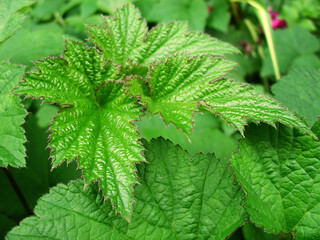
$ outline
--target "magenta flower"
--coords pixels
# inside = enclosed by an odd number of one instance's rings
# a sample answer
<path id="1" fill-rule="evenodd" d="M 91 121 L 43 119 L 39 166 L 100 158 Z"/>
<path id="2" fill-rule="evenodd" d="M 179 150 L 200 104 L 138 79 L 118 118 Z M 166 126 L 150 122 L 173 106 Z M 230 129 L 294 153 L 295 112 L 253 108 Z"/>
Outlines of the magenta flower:
<path id="1" fill-rule="evenodd" d="M 276 30 L 276 29 L 281 28 L 286 28 L 288 27 L 287 22 L 283 19 L 278 19 L 279 15 L 279 13 L 278 12 L 274 12 L 271 7 L 268 7 L 268 10 L 271 18 L 272 24 L 272 28 Z"/>

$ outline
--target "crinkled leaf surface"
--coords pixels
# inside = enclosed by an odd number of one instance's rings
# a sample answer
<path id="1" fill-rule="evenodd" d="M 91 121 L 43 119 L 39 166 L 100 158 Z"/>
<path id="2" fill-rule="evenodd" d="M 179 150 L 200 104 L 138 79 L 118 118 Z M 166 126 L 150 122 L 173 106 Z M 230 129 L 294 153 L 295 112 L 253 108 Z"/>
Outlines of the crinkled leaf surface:
<path id="1" fill-rule="evenodd" d="M 196 56 L 192 58 L 185 54 L 180 54 L 169 57 L 163 62 L 152 66 L 148 78 L 148 86 L 142 86 L 140 90 L 133 89 L 135 84 L 144 84 L 143 80 L 133 84 L 131 92 L 136 95 L 142 92 L 140 100 L 147 103 L 150 113 L 153 114 L 160 112 L 166 123 L 173 122 L 177 127 L 183 129 L 189 136 L 191 133 L 194 114 L 198 109 L 198 105 L 197 101 L 203 97 L 203 92 L 210 88 L 210 82 L 219 78 L 225 75 L 234 68 L 235 63 L 221 58 L 214 58 L 210 55 Z"/>
<path id="2" fill-rule="evenodd" d="M 320 140 L 320 118 L 317 118 L 317 119 L 312 128 L 312 130 Z"/>
<path id="3" fill-rule="evenodd" d="M 25 110 L 18 97 L 10 95 L 11 89 L 19 83 L 20 79 L 24 72 L 25 67 L 17 65 L 11 64 L 7 61 L 2 61 L 0 64 L 0 166 L 6 166 L 10 165 L 16 167 L 21 167 L 25 165 L 25 149 L 23 144 L 27 141 L 24 135 L 24 130 L 20 127 L 24 122 L 25 117 L 27 112 Z"/>
<path id="4" fill-rule="evenodd" d="M 50 150 L 47 147 L 47 142 L 49 133 L 45 127 L 41 128 L 37 125 L 39 115 L 30 113 L 26 118 L 26 122 L 23 126 L 27 140 L 25 144 L 27 156 L 26 159 L 26 167 L 20 168 L 12 167 L 8 167 L 6 172 L 0 169 L 0 190 L 1 194 L 0 201 L 0 239 L 4 239 L 3 237 L 14 225 L 18 225 L 21 220 L 32 213 L 32 210 L 40 197 L 49 192 L 49 187 L 57 186 L 57 183 L 67 183 L 71 180 L 80 178 L 82 171 L 77 169 L 77 163 L 74 161 L 68 164 L 64 163 L 53 170 L 51 170 Z M 6 220 L 1 218 L 2 214 L 13 222 L 13 226 L 6 225 Z M 8 178 L 8 172 L 17 185 L 12 186 L 12 182 Z M 16 193 L 18 187 L 22 195 L 19 195 Z M 21 201 L 21 196 L 25 199 L 25 203 Z"/>
<path id="5" fill-rule="evenodd" d="M 320 239 L 320 177 L 319 173 L 320 169 L 320 143 L 296 128 L 291 128 L 284 125 L 278 125 L 278 130 L 264 124 L 261 126 L 251 125 L 246 131 L 246 138 L 240 141 L 239 149 L 240 153 L 234 155 L 230 162 L 238 180 L 248 194 L 245 201 L 245 206 L 253 222 L 270 233 L 277 233 L 282 232 L 287 233 L 295 231 L 297 239 Z"/>
<path id="6" fill-rule="evenodd" d="M 136 201 L 133 205 L 134 209 L 130 225 L 117 214 L 115 214 L 109 200 L 105 202 L 96 184 L 91 184 L 84 189 L 83 182 L 71 182 L 68 186 L 60 185 L 52 189 L 49 194 L 40 199 L 35 209 L 36 216 L 30 217 L 21 222 L 20 226 L 15 228 L 7 235 L 8 239 L 50 238 L 67 239 L 210 239 L 224 239 L 245 222 L 246 215 L 241 205 L 244 195 L 242 190 L 235 180 L 232 172 L 226 163 L 216 160 L 213 155 L 204 155 L 200 154 L 192 157 L 178 146 L 174 146 L 171 142 L 161 139 L 157 139 L 146 145 L 146 158 L 148 162 L 139 165 L 139 178 L 142 185 L 135 186 L 135 195 Z"/>
<path id="7" fill-rule="evenodd" d="M 25 81 L 21 83 L 15 93 L 36 97 L 44 97 L 45 101 L 58 103 L 62 108 L 54 120 L 51 129 L 52 133 L 49 145 L 52 149 L 53 165 L 57 166 L 65 160 L 70 161 L 77 158 L 84 177 L 86 181 L 100 180 L 100 185 L 107 197 L 111 197 L 116 209 L 122 213 L 124 217 L 128 218 L 131 210 L 132 192 L 131 185 L 136 182 L 134 163 L 145 160 L 141 154 L 142 146 L 138 141 L 140 137 L 132 121 L 139 119 L 140 107 L 131 96 L 127 95 L 124 83 L 120 80 L 122 76 L 118 74 L 119 67 L 109 61 L 105 61 L 102 55 L 94 48 L 88 49 L 84 44 L 67 41 L 63 58 L 49 58 L 37 62 L 37 71 L 33 71 L 25 76 Z"/>
<path id="8" fill-rule="evenodd" d="M 297 111 L 300 115 L 304 116 L 311 127 L 318 115 L 320 115 L 320 70 L 316 68 L 297 68 L 290 71 L 288 75 L 284 77 L 278 82 L 272 86 L 272 91 L 275 95 L 275 98 L 292 111 Z"/>
<path id="9" fill-rule="evenodd" d="M 26 17 L 18 11 L 22 10 L 21 9 L 30 5 L 35 2 L 32 0 L 1 0 L 0 3 L 0 44 L 5 41 L 5 40 L 11 36 L 20 28 Z"/>
<path id="10" fill-rule="evenodd" d="M 249 122 L 264 122 L 274 126 L 276 121 L 303 129 L 304 132 L 308 132 L 310 135 L 314 135 L 306 125 L 299 119 L 278 103 L 271 98 L 265 95 L 256 92 L 251 86 L 227 79 L 221 79 L 210 85 L 210 88 L 204 89 L 202 95 L 201 99 L 205 101 L 208 106 L 203 106 L 208 110 L 217 114 L 218 114 L 228 122 L 235 126 L 243 134 L 244 127 Z"/>
<path id="11" fill-rule="evenodd" d="M 311 132 L 301 121 L 272 99 L 256 92 L 250 86 L 227 79 L 220 79 L 234 68 L 235 63 L 219 58 L 213 58 L 209 55 L 198 56 L 191 58 L 185 54 L 179 54 L 169 57 L 165 61 L 154 65 L 150 68 L 146 86 L 143 80 L 136 79 L 132 80 L 131 93 L 135 95 L 142 93 L 140 97 L 141 101 L 147 103 L 150 113 L 153 114 L 160 112 L 166 123 L 173 122 L 178 128 L 182 128 L 188 135 L 191 133 L 194 112 L 198 110 L 198 104 L 201 99 L 207 104 L 206 108 L 210 111 L 220 115 L 229 123 L 233 125 L 241 132 L 243 132 L 243 126 L 247 124 L 247 119 L 257 122 L 262 121 L 274 125 L 275 121 L 279 121 L 289 125 L 297 126 L 307 132 Z"/>
<path id="12" fill-rule="evenodd" d="M 90 40 L 98 46 L 103 52 L 106 59 L 111 59 L 118 63 L 127 65 L 129 59 L 134 63 L 146 65 L 156 61 L 164 60 L 168 55 L 180 52 L 187 52 L 191 55 L 205 54 L 222 55 L 229 53 L 238 53 L 237 49 L 226 43 L 224 43 L 205 34 L 196 32 L 188 32 L 187 22 L 172 22 L 167 25 L 163 24 L 159 25 L 148 33 L 146 22 L 141 16 L 140 12 L 131 4 L 127 4 L 116 11 L 114 17 L 105 17 L 105 24 L 102 26 L 88 26 L 89 33 L 92 37 Z"/>

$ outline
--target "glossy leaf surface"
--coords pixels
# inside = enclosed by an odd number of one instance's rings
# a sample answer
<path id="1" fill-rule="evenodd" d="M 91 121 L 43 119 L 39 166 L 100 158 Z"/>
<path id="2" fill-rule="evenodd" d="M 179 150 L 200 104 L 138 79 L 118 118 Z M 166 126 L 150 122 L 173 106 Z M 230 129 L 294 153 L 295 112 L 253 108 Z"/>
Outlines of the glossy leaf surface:
<path id="1" fill-rule="evenodd" d="M 0 166 L 6 166 L 10 165 L 16 167 L 23 167 L 25 164 L 25 148 L 23 144 L 27 141 L 24 135 L 24 130 L 20 127 L 24 123 L 24 119 L 27 113 L 21 103 L 19 98 L 9 94 L 11 93 L 11 89 L 17 85 L 21 79 L 20 77 L 23 75 L 25 67 L 17 65 L 11 64 L 7 61 L 2 61 L 0 64 Z"/>
<path id="2" fill-rule="evenodd" d="M 234 68 L 235 63 L 221 58 L 214 58 L 209 55 L 198 56 L 191 58 L 185 54 L 180 54 L 169 57 L 165 61 L 152 66 L 149 72 L 147 80 L 148 82 L 148 86 L 142 86 L 145 91 L 141 90 L 146 94 L 142 93 L 140 100 L 147 103 L 150 113 L 153 114 L 160 112 L 166 123 L 172 122 L 178 127 L 190 135 L 192 130 L 192 124 L 195 112 L 198 111 L 198 105 L 197 101 L 201 100 L 203 96 L 202 93 L 210 87 L 210 82 L 217 79 L 221 78 Z M 138 94 L 142 91 L 140 90 L 135 93 Z M 139 84 L 144 84 L 141 80 Z"/>
<path id="3" fill-rule="evenodd" d="M 223 78 L 228 72 L 234 68 L 235 63 L 221 58 L 213 58 L 209 55 L 198 56 L 191 58 L 187 55 L 183 54 L 179 54 L 167 58 L 166 61 L 153 65 L 149 70 L 146 85 L 143 80 L 135 79 L 131 87 L 131 93 L 135 95 L 140 95 L 140 100 L 147 103 L 148 108 L 151 114 L 160 113 L 163 117 L 166 123 L 173 122 L 177 127 L 183 129 L 189 136 L 192 130 L 192 125 L 194 112 L 198 110 L 198 105 L 201 104 L 205 108 L 213 113 L 218 114 L 242 133 L 244 127 L 248 120 L 258 122 L 262 121 L 272 125 L 277 121 L 302 128 L 306 133 L 311 131 L 298 118 L 294 116 L 283 107 L 272 99 L 256 92 L 249 86 L 235 81 Z"/>
<path id="4" fill-rule="evenodd" d="M 216 81 L 208 88 L 203 90 L 201 99 L 208 105 L 204 106 L 206 109 L 221 116 L 228 123 L 230 123 L 242 133 L 244 130 L 244 126 L 248 124 L 248 122 L 265 122 L 275 127 L 275 122 L 280 122 L 290 126 L 295 126 L 314 136 L 314 135 L 306 125 L 298 118 L 291 113 L 277 102 L 271 98 L 255 91 L 250 85 L 227 79 L 223 79 Z"/>
<path id="5" fill-rule="evenodd" d="M 133 215 L 130 224 L 123 220 L 119 214 L 115 214 L 109 200 L 105 202 L 95 183 L 84 188 L 83 182 L 71 182 L 68 186 L 60 185 L 52 189 L 49 194 L 41 198 L 35 209 L 36 216 L 30 217 L 21 222 L 20 226 L 12 230 L 8 235 L 7 239 L 17 239 L 38 238 L 43 237 L 48 238 L 109 239 L 223 239 L 230 235 L 233 231 L 243 224 L 246 219 L 246 215 L 241 205 L 243 193 L 240 187 L 235 181 L 232 172 L 226 162 L 217 161 L 213 155 L 197 155 L 192 157 L 178 146 L 174 146 L 171 142 L 161 139 L 157 139 L 148 144 L 144 144 L 146 148 L 146 159 L 148 163 L 140 164 L 138 174 L 141 185 L 135 186 L 135 199 Z"/>
<path id="6" fill-rule="evenodd" d="M 320 239 L 320 225 L 319 219 L 320 215 L 320 177 L 319 173 L 320 167 L 320 143 L 298 129 L 292 128 L 282 125 L 278 125 L 278 131 L 271 127 L 264 124 L 259 127 L 252 125 L 246 130 L 246 138 L 240 142 L 239 148 L 240 153 L 235 155 L 230 161 L 232 169 L 235 171 L 236 177 L 247 193 L 245 205 L 252 221 L 257 225 L 264 228 L 268 233 L 290 233 L 298 239 Z"/>
<path id="7" fill-rule="evenodd" d="M 114 205 L 125 217 L 129 218 L 131 209 L 132 193 L 131 185 L 137 182 L 135 175 L 134 163 L 145 160 L 141 154 L 142 146 L 138 141 L 140 137 L 132 121 L 139 119 L 140 107 L 131 96 L 127 95 L 125 85 L 118 74 L 119 68 L 110 61 L 106 62 L 101 54 L 95 49 L 89 49 L 84 44 L 67 41 L 65 45 L 67 49 L 64 53 L 64 58 L 50 58 L 37 62 L 37 71 L 31 72 L 25 76 L 25 81 L 21 83 L 15 93 L 21 93 L 38 98 L 44 97 L 45 101 L 58 103 L 62 108 L 54 120 L 52 125 L 49 145 L 52 149 L 53 165 L 57 166 L 65 160 L 70 161 L 76 158 L 79 162 L 79 166 L 83 171 L 83 175 L 87 183 L 98 179 L 106 197 L 111 197 Z"/>
<path id="8" fill-rule="evenodd" d="M 188 32 L 187 22 L 172 22 L 167 25 L 162 23 L 148 33 L 146 22 L 141 16 L 140 12 L 131 4 L 127 4 L 115 12 L 114 17 L 105 17 L 105 24 L 102 26 L 88 26 L 89 33 L 92 37 L 90 40 L 98 46 L 103 52 L 106 59 L 111 59 L 118 63 L 127 65 L 129 60 L 133 63 L 137 63 L 147 65 L 153 62 L 163 60 L 171 54 L 182 52 L 188 52 L 191 56 L 201 54 L 224 55 L 228 53 L 238 53 L 237 49 L 226 43 L 224 43 L 205 34 L 196 32 Z"/>

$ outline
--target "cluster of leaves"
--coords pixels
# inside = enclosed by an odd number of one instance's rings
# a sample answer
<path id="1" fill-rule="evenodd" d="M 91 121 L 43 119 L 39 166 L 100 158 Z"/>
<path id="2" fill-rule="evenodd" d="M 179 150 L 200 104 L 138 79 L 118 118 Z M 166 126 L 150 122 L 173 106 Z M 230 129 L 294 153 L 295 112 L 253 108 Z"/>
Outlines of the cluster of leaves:
<path id="1" fill-rule="evenodd" d="M 33 161 L 26 165 L 35 172 L 19 176 L 14 168 L 3 168 L 3 179 L 9 179 L 25 212 L 0 214 L 6 224 L 5 231 L 30 212 L 39 196 L 60 181 L 68 185 L 59 184 L 37 202 L 34 216 L 25 219 L 7 235 L 7 239 L 38 238 L 117 238 L 200 239 L 225 239 L 248 220 L 273 235 L 269 235 L 253 225 L 246 224 L 242 231 L 246 239 L 263 238 L 280 238 L 315 239 L 320 237 L 319 176 L 320 166 L 319 119 L 314 123 L 320 111 L 318 89 L 320 73 L 312 59 L 317 59 L 318 43 L 308 31 L 303 35 L 316 44 L 305 43 L 305 50 L 298 42 L 287 47 L 288 57 L 280 62 L 281 73 L 285 73 L 291 68 L 305 66 L 305 58 L 314 64 L 306 68 L 294 69 L 285 77 L 272 87 L 276 99 L 293 111 L 299 112 L 294 115 L 274 100 L 253 90 L 249 85 L 232 80 L 226 75 L 235 68 L 235 63 L 225 58 L 239 51 L 232 46 L 202 33 L 189 31 L 186 22 L 173 22 L 161 24 L 148 31 L 147 24 L 133 4 L 127 4 L 115 11 L 114 17 L 103 17 L 103 24 L 86 26 L 91 39 L 87 44 L 73 41 L 89 35 L 71 31 L 67 25 L 62 29 L 55 23 L 36 25 L 29 21 L 23 29 L 0 46 L 0 51 L 7 53 L 11 60 L 21 63 L 60 51 L 61 47 L 51 48 L 38 54 L 36 45 L 16 58 L 10 52 L 10 46 L 18 44 L 19 36 L 37 40 L 36 31 L 42 36 L 48 31 L 49 42 L 63 32 L 72 35 L 70 40 L 65 40 L 65 49 L 61 56 L 39 60 L 35 63 L 36 68 L 25 74 L 14 94 L 40 99 L 50 103 L 37 110 L 39 101 L 24 100 L 25 106 L 37 116 L 30 116 L 26 126 L 28 139 L 42 127 L 42 136 L 38 143 L 44 150 L 47 122 L 60 108 L 51 125 L 49 144 L 54 171 L 48 175 L 50 163 L 42 160 L 49 156 L 49 152 L 33 153 L 38 147 L 26 144 L 28 157 Z M 18 83 L 25 67 L 4 61 L 0 66 L 1 101 L 0 152 L 0 166 L 25 167 L 25 136 L 21 126 L 26 113 L 18 98 L 8 93 Z M 203 30 L 207 21 L 211 28 L 226 31 L 217 15 L 211 16 L 210 3 L 203 1 L 140 1 L 135 2 L 149 21 L 198 20 L 190 23 L 190 28 Z M 37 2 L 30 16 L 37 21 L 48 21 L 53 18 L 62 25 L 76 22 L 101 23 L 94 15 L 100 11 L 110 13 L 119 6 L 113 1 L 69 1 L 65 4 L 52 3 L 49 9 L 47 0 Z M 21 1 L 4 24 L 3 41 L 11 36 L 23 19 L 18 10 L 33 3 L 29 1 Z M 31 189 L 13 180 L 38 176 L 44 183 L 31 200 L 23 197 Z M 229 11 L 226 1 L 216 1 L 212 7 Z M 161 135 L 186 149 L 189 153 L 161 138 L 150 140 Z M 262 75 L 268 76 L 268 56 L 265 57 Z M 287 29 L 289 35 L 308 30 L 301 28 Z M 236 140 L 242 136 L 246 138 L 240 141 L 238 153 L 231 155 L 236 149 Z M 204 8 L 206 13 L 194 19 L 195 10 L 201 12 Z M 10 200 L 10 194 L 0 207 L 5 206 Z M 78 9 L 81 16 L 74 16 L 73 10 Z M 293 86 L 291 92 L 285 90 L 289 84 Z M 297 114 L 305 116 L 306 123 Z M 228 25 L 230 17 L 223 20 Z M 186 134 L 193 144 L 188 143 Z M 145 11 L 149 6 L 153 11 Z M 230 158 L 229 163 L 223 158 Z"/>

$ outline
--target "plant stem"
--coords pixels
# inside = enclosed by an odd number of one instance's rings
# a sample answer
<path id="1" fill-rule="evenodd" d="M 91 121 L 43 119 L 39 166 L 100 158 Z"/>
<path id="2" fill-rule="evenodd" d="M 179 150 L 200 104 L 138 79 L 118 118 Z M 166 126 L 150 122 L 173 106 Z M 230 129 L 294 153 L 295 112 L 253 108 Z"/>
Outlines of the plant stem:
<path id="1" fill-rule="evenodd" d="M 249 31 L 253 39 L 256 44 L 258 52 L 262 60 L 263 59 L 265 58 L 265 57 L 261 44 L 259 44 L 259 37 L 255 29 L 254 30 L 254 26 L 251 21 L 247 18 L 246 18 L 243 20 Z M 263 77 L 262 79 L 264 84 L 264 89 L 266 93 L 270 93 L 270 89 L 268 79 L 267 77 Z"/>
<path id="2" fill-rule="evenodd" d="M 33 214 L 32 211 L 29 206 L 23 194 L 15 180 L 10 171 L 6 168 L 1 167 L 2 171 L 3 170 L 9 181 L 16 193 L 18 197 L 26 211 L 28 215 L 32 215 Z"/>
<path id="3" fill-rule="evenodd" d="M 270 18 L 267 9 L 260 3 L 254 0 L 229 0 L 232 2 L 245 2 L 249 4 L 254 7 L 257 11 L 258 16 L 263 29 L 266 37 L 266 39 L 271 57 L 275 75 L 276 80 L 279 80 L 281 77 L 278 63 L 273 39 L 272 34 L 272 30 Z"/>

